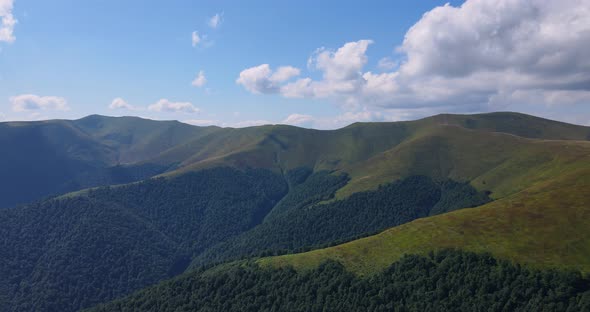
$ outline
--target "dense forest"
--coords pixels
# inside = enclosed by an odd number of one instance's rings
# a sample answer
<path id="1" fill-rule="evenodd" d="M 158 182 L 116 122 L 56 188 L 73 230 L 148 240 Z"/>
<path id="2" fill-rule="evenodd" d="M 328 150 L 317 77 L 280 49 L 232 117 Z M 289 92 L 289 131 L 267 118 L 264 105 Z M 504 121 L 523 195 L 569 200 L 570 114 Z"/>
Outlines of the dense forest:
<path id="1" fill-rule="evenodd" d="M 258 224 L 287 191 L 287 185 L 280 176 L 265 170 L 247 170 L 243 172 L 229 168 L 218 168 L 189 174 L 173 179 L 155 179 L 120 187 L 105 187 L 90 191 L 84 195 L 59 198 L 18 208 L 0 210 L 0 301 L 0 311 L 72 311 L 106 301 L 183 272 L 190 262 L 191 255 L 228 238 L 247 230 Z"/>
<path id="2" fill-rule="evenodd" d="M 423 217 L 459 209 L 478 206 L 491 201 L 485 192 L 479 192 L 467 183 L 461 183 L 449 180 L 438 182 L 423 176 L 414 176 L 381 186 L 375 191 L 360 192 L 342 200 L 324 202 L 331 198 L 336 190 L 346 183 L 347 176 L 330 175 L 326 172 L 313 173 L 305 182 L 299 182 L 272 211 L 263 223 L 249 231 L 237 236 L 210 249 L 195 259 L 193 266 L 236 259 L 240 257 L 259 255 L 273 255 L 295 251 L 301 251 L 346 241 L 370 234 Z"/>
<path id="3" fill-rule="evenodd" d="M 253 169 L 242 171 L 226 167 L 200 171 L 169 179 L 152 179 L 129 185 L 91 189 L 79 195 L 62 197 L 26 206 L 0 211 L 0 246 L 6 256 L 0 259 L 0 308 L 11 310 L 73 310 L 109 300 L 181 273 L 193 262 L 193 267 L 254 255 L 291 252 L 351 239 L 432 214 L 477 205 L 489 200 L 486 194 L 476 191 L 468 184 L 449 181 L 437 182 L 422 176 L 410 177 L 381 187 L 374 191 L 358 193 L 344 200 L 332 200 L 334 193 L 348 182 L 348 177 L 324 171 L 314 173 L 308 168 L 299 168 L 287 172 L 284 177 L 267 170 Z"/>
<path id="4" fill-rule="evenodd" d="M 88 310 L 94 312 L 115 311 L 310 311 L 526 311 L 590 311 L 590 280 L 579 273 L 555 271 L 536 271 L 504 261 L 498 261 L 490 256 L 456 251 L 446 250 L 424 256 L 412 255 L 406 256 L 381 273 L 366 277 L 360 277 L 348 272 L 338 262 L 328 262 L 311 271 L 297 272 L 290 268 L 260 268 L 254 263 L 235 264 L 222 270 L 203 271 L 188 274 L 136 293 L 126 298 Z"/>

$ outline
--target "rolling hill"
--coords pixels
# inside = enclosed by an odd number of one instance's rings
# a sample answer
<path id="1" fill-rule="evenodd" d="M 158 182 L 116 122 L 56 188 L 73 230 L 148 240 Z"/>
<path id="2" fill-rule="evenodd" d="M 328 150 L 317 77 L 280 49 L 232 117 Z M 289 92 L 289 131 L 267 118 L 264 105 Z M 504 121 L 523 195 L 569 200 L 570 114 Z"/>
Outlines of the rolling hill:
<path id="1" fill-rule="evenodd" d="M 375 273 L 386 268 L 405 254 L 424 254 L 430 251 L 450 248 L 479 252 L 489 252 L 496 257 L 537 268 L 555 268 L 590 272 L 590 243 L 588 236 L 590 209 L 590 197 L 585 191 L 590 185 L 590 168 L 584 168 L 555 178 L 548 182 L 541 182 L 521 192 L 474 209 L 466 209 L 417 220 L 385 231 L 379 234 L 330 248 L 311 251 L 306 253 L 269 258 L 260 260 L 263 265 L 281 266 L 286 265 L 301 269 L 316 267 L 325 260 L 335 260 L 343 264 L 348 270 L 363 275 Z"/>
<path id="2" fill-rule="evenodd" d="M 153 121 L 132 117 L 114 118 L 93 115 L 79 120 L 20 123 L 0 123 L 0 143 L 11 148 L 1 156 L 3 207 L 100 185 L 120 185 L 90 189 L 0 211 L 0 247 L 9 255 L 0 259 L 0 307 L 10 311 L 49 310 L 71 311 L 111 300 L 198 267 L 247 257 L 275 255 L 250 263 L 257 279 L 261 270 L 289 272 L 291 266 L 300 274 L 322 270 L 325 261 L 335 261 L 352 280 L 382 274 L 408 255 L 430 258 L 430 253 L 454 249 L 478 253 L 487 252 L 502 265 L 527 264 L 525 271 L 518 273 L 530 277 L 530 269 L 590 270 L 590 244 L 587 240 L 590 200 L 585 191 L 590 185 L 590 128 L 514 113 L 496 113 L 475 115 L 440 115 L 415 121 L 388 123 L 357 123 L 341 129 L 324 131 L 277 125 L 243 128 L 196 127 L 172 121 Z M 207 272 L 228 272 L 223 265 Z M 582 298 L 574 291 L 567 298 Z M 455 261 L 464 256 L 448 256 Z"/>
<path id="3" fill-rule="evenodd" d="M 476 115 L 440 115 L 415 121 L 388 123 L 358 123 L 338 130 L 324 131 L 277 125 L 245 128 L 240 129 L 192 126 L 174 121 L 155 121 L 132 117 L 109 117 L 94 115 L 77 120 L 55 120 L 36 122 L 0 122 L 0 146 L 6 146 L 5 152 L 0 155 L 0 171 L 4 179 L 0 184 L 0 207 L 8 207 L 94 186 L 126 183 L 143 179 L 162 173 L 173 176 L 192 171 L 219 166 L 266 168 L 281 173 L 300 167 L 336 171 L 351 175 L 351 184 L 337 193 L 337 198 L 343 198 L 355 192 L 375 189 L 378 185 L 418 173 L 433 176 L 443 176 L 460 181 L 473 181 L 478 190 L 491 189 L 478 184 L 493 179 L 492 174 L 503 174 L 500 170 L 487 172 L 489 168 L 515 156 L 528 157 L 520 155 L 519 138 L 529 138 L 545 140 L 587 140 L 590 136 L 590 128 L 558 122 L 516 113 L 492 113 Z M 500 134 L 512 134 L 511 143 L 502 143 L 503 147 L 485 155 L 471 155 L 463 159 L 447 150 L 462 152 L 469 145 L 478 148 L 485 144 L 488 149 L 507 137 Z M 485 143 L 474 138 L 473 132 L 499 135 Z M 415 154 L 425 154 L 449 159 L 422 159 Z M 456 164 L 466 159 L 474 162 L 469 167 Z M 497 185 L 498 192 L 510 192 Z M 445 166 L 434 168 L 439 161 Z M 511 190 L 512 184 L 503 187 Z M 543 160 L 534 161 L 539 165 Z M 493 154 L 501 152 L 501 157 Z"/>
<path id="4" fill-rule="evenodd" d="M 590 142 L 583 140 L 558 140 L 559 135 L 551 130 L 529 131 L 520 126 L 513 131 L 530 137 L 495 131 L 504 126 L 466 127 L 456 120 L 454 124 L 432 124 L 419 127 L 393 148 L 375 154 L 367 159 L 334 171 L 350 173 L 350 179 L 335 198 L 320 197 L 305 213 L 312 215 L 324 205 L 332 205 L 352 200 L 362 194 L 369 194 L 362 202 L 367 210 L 376 211 L 369 200 L 388 187 L 381 181 L 404 181 L 417 175 L 434 179 L 449 178 L 470 182 L 470 186 L 487 191 L 495 200 L 470 209 L 460 209 L 414 220 L 373 235 L 335 246 L 311 251 L 230 263 L 203 270 L 197 270 L 96 308 L 90 311 L 173 311 L 185 309 L 199 311 L 219 310 L 300 311 L 339 311 L 442 310 L 581 311 L 590 309 L 590 281 L 582 276 L 590 272 L 590 222 L 590 197 L 586 192 L 590 187 Z M 279 204 L 260 226 L 234 239 L 246 238 L 246 245 L 257 244 L 251 235 L 287 212 Z M 306 234 L 325 229 L 325 225 L 318 223 L 305 228 Z M 354 217 L 344 217 L 360 224 L 368 223 L 357 211 Z M 261 236 L 277 235 L 289 226 L 284 225 Z M 241 250 L 239 245 L 222 243 L 220 249 Z M 339 219 L 343 210 L 334 210 L 331 219 Z M 343 222 L 341 227 L 353 231 L 354 227 Z M 402 190 L 393 193 L 411 194 L 417 191 Z M 297 235 L 297 230 L 286 230 L 292 237 Z M 297 218 L 289 217 L 290 223 L 298 223 Z M 291 196 L 299 196 L 296 187 Z M 306 210 L 293 205 L 294 210 Z"/>

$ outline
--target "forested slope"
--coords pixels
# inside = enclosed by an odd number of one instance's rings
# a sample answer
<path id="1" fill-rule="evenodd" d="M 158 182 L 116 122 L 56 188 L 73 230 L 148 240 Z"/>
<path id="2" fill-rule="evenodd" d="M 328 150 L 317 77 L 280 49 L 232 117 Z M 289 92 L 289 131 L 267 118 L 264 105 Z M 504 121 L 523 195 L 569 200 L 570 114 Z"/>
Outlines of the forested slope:
<path id="1" fill-rule="evenodd" d="M 288 189 L 280 176 L 264 170 L 239 171 L 229 168 L 219 168 L 186 175 L 175 179 L 157 179 L 121 187 L 92 190 L 81 196 L 72 196 L 0 211 L 0 277 L 0 311 L 72 311 L 114 298 L 183 272 L 190 262 L 192 254 L 249 229 L 259 223 Z"/>
<path id="2" fill-rule="evenodd" d="M 333 197 L 334 192 L 346 182 L 346 177 L 330 175 L 325 172 L 319 172 L 309 177 L 307 181 L 293 188 L 271 212 L 262 224 L 229 240 L 211 248 L 195 259 L 194 265 L 231 260 L 246 256 L 267 255 L 321 247 L 330 244 L 334 244 L 381 231 L 390 227 L 406 223 L 413 220 L 458 209 L 478 206 L 491 201 L 486 193 L 477 191 L 468 184 L 448 180 L 435 182 L 430 178 L 422 176 L 414 176 L 381 186 L 378 190 L 357 193 L 343 200 L 324 201 Z"/>
<path id="3" fill-rule="evenodd" d="M 502 311 L 588 311 L 590 307 L 590 280 L 575 272 L 551 271 L 535 271 L 484 255 L 452 251 L 442 251 L 424 256 L 406 256 L 379 273 L 363 279 L 351 273 L 337 262 L 327 262 L 309 271 L 298 272 L 290 268 L 269 269 L 250 264 L 238 264 L 216 271 L 191 273 L 141 291 L 121 300 L 99 306 L 88 311 L 102 312 L 114 311 L 315 311 Z"/>

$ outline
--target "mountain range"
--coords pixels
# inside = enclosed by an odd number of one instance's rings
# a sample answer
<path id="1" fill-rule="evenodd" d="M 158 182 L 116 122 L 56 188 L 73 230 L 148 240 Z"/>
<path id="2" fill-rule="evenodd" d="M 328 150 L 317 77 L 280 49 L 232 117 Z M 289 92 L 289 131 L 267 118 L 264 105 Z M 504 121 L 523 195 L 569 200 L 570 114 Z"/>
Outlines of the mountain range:
<path id="1" fill-rule="evenodd" d="M 306 311 L 304 302 L 322 300 L 341 303 L 318 305 L 319 312 L 328 305 L 334 310 L 428 310 L 422 303 L 432 301 L 434 310 L 458 308 L 460 303 L 450 300 L 470 291 L 468 279 L 491 281 L 459 309 L 484 307 L 491 302 L 502 302 L 497 310 L 532 310 L 553 305 L 554 310 L 590 308 L 590 232 L 590 128 L 516 113 L 501 112 L 475 115 L 439 115 L 415 121 L 353 124 L 337 130 L 315 130 L 282 125 L 272 125 L 244 128 L 197 127 L 174 121 L 155 121 L 132 117 L 89 116 L 82 119 L 0 123 L 0 173 L 0 262 L 0 311 L 73 311 L 93 307 L 97 310 L 280 310 L 287 305 L 295 311 Z M 397 306 L 387 306 L 387 291 L 392 287 L 409 299 Z M 431 284 L 445 287 L 422 288 L 407 283 L 409 272 Z M 372 294 L 371 301 L 354 297 L 361 289 Z M 313 297 L 309 289 L 325 289 L 338 288 Z M 436 271 L 452 273 L 433 279 Z M 297 293 L 290 298 L 280 291 Z M 446 297 L 435 292 L 446 289 Z"/>

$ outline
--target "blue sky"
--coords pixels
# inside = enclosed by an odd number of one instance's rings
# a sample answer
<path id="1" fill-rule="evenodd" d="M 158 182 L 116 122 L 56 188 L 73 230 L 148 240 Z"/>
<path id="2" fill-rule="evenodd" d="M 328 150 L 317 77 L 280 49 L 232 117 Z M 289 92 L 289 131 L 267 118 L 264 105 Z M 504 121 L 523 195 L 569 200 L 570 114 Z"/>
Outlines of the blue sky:
<path id="1" fill-rule="evenodd" d="M 583 13 L 589 8 L 588 1 L 564 1 L 559 10 L 540 1 L 457 1 L 444 6 L 447 1 L 315 1 L 82 1 L 0 0 L 1 29 L 10 29 L 10 36 L 0 34 L 0 120 L 28 120 L 52 118 L 79 118 L 90 114 L 135 115 L 156 119 L 175 119 L 199 125 L 243 126 L 266 123 L 284 123 L 317 128 L 336 128 L 355 121 L 382 121 L 412 119 L 443 112 L 461 113 L 512 110 L 583 124 L 590 123 L 588 62 L 576 51 L 587 46 L 589 24 Z M 576 23 L 559 22 L 554 18 L 557 13 L 570 15 Z M 530 24 L 553 30 L 558 35 L 541 30 L 531 30 Z M 193 43 L 193 32 L 200 39 Z M 496 49 L 500 56 L 490 53 Z"/>

